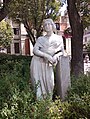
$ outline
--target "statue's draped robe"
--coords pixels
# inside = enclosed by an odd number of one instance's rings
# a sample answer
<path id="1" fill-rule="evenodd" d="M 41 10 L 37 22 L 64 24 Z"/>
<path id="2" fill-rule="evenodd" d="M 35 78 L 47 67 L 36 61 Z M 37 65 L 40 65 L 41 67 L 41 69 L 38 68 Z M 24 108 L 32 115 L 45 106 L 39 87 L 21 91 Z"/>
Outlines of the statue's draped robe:
<path id="1" fill-rule="evenodd" d="M 54 84 L 54 78 L 53 65 L 52 65 L 47 61 L 49 60 L 45 60 L 43 57 L 37 56 L 35 53 L 34 55 L 31 62 L 30 71 L 31 77 L 31 81 L 34 87 L 34 90 L 36 86 L 36 96 L 37 98 L 42 97 L 46 95 L 51 94 L 51 95 L 53 94 Z M 49 55 L 54 56 L 57 51 L 61 51 L 57 54 L 60 54 L 57 56 L 59 56 L 63 54 L 63 41 L 62 36 L 59 36 L 55 34 L 53 34 L 49 37 L 51 38 L 49 38 L 45 36 L 40 37 L 38 38 L 34 47 L 33 52 L 40 50 L 41 51 L 44 53 L 48 53 Z"/>

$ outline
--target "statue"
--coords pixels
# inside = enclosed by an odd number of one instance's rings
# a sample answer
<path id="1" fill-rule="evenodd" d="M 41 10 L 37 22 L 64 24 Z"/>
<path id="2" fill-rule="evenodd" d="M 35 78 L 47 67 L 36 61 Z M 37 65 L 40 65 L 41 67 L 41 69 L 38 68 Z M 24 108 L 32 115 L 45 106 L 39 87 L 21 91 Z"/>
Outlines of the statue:
<path id="1" fill-rule="evenodd" d="M 31 82 L 33 86 L 35 91 L 36 91 L 36 98 L 39 99 L 39 98 L 43 99 L 47 97 L 48 96 L 50 96 L 52 98 L 54 86 L 54 75 L 53 66 L 56 65 L 58 60 L 61 55 L 63 55 L 64 51 L 64 48 L 62 36 L 55 34 L 54 33 L 55 29 L 55 25 L 52 19 L 45 19 L 43 22 L 44 31 L 47 33 L 43 36 L 40 36 L 36 41 L 36 43 L 33 50 L 34 55 L 31 62 L 30 69 L 31 78 Z"/>

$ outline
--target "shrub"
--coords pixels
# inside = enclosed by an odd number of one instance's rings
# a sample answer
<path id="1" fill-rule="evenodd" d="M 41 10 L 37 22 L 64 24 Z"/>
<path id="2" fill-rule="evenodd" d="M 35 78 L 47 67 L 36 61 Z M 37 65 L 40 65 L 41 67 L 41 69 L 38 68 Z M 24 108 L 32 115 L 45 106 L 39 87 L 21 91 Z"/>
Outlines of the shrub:
<path id="1" fill-rule="evenodd" d="M 30 84 L 30 76 L 29 71 L 30 59 L 22 56 L 13 56 L 3 55 L 3 53 L 1 58 L 0 56 L 0 62 L 1 60 L 0 67 L 0 74 L 1 72 L 0 79 L 0 118 L 3 119 L 52 119 L 50 118 L 55 119 L 55 118 L 59 119 L 59 118 L 63 119 L 63 113 L 62 115 L 63 110 L 66 110 L 66 108 L 64 108 L 64 104 L 59 100 L 57 100 L 54 102 L 50 99 L 47 96 L 47 99 L 43 100 L 36 100 L 35 97 L 34 93 Z"/>
<path id="2" fill-rule="evenodd" d="M 0 81 L 0 118 L 5 119 L 5 118 L 9 119 L 16 119 L 14 118 L 20 119 L 24 117 L 26 119 L 31 119 L 29 118 L 31 106 L 34 101 L 34 95 L 33 91 L 31 87 L 30 80 L 30 73 L 29 69 L 30 61 L 31 58 L 30 57 L 18 56 L 13 56 L 2 54 L 1 53 L 0 62 Z"/>
<path id="3" fill-rule="evenodd" d="M 30 81 L 30 67 L 29 69 L 31 57 L 17 56 L 13 56 L 3 55 L 0 59 L 1 63 L 0 64 L 0 106 L 0 119 L 89 119 L 90 117 L 90 77 L 84 76 L 80 76 L 78 79 L 72 78 L 71 83 L 71 87 L 68 93 L 66 100 L 63 103 L 57 96 L 54 101 L 48 98 L 48 97 L 44 100 L 37 100 L 35 99 L 35 95 L 32 89 L 32 87 Z"/>
<path id="4" fill-rule="evenodd" d="M 76 80 L 73 76 L 71 83 L 72 81 L 71 85 L 72 83 L 70 90 L 69 89 L 68 94 L 66 100 L 68 100 L 69 105 L 68 109 L 69 113 L 69 118 L 78 119 L 76 118 L 80 119 L 78 118 L 82 119 L 80 118 L 85 119 L 89 119 L 90 117 L 90 113 L 89 115 L 90 109 L 90 76 L 82 75 L 84 76 L 81 76 L 77 79 Z"/>
<path id="5" fill-rule="evenodd" d="M 12 40 L 13 36 L 13 29 L 11 27 L 10 23 L 5 21 L 6 20 L 2 20 L 0 23 L 0 45 L 1 47 L 5 47 L 9 46 Z"/>
<path id="6" fill-rule="evenodd" d="M 69 91 L 68 92 L 68 98 L 74 95 L 79 95 L 80 97 L 84 95 L 85 93 L 89 93 L 90 95 L 90 76 L 83 75 L 81 76 L 77 79 L 73 77 L 72 76 L 71 83 L 71 87 Z"/>

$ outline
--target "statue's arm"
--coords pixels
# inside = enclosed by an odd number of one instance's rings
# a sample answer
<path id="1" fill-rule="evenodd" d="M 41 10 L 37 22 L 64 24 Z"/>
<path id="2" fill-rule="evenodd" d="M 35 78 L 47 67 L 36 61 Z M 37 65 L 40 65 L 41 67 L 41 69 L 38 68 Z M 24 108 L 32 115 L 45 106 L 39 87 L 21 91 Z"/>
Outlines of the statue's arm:
<path id="1" fill-rule="evenodd" d="M 53 63 L 53 57 L 50 55 L 40 50 L 41 48 L 40 44 L 37 42 L 34 47 L 33 51 L 34 55 L 35 55 L 42 58 L 46 59 L 50 62 Z"/>
<path id="2" fill-rule="evenodd" d="M 41 51 L 40 51 L 39 47 L 34 47 L 33 51 L 34 55 L 41 57 L 44 57 L 44 53 Z"/>

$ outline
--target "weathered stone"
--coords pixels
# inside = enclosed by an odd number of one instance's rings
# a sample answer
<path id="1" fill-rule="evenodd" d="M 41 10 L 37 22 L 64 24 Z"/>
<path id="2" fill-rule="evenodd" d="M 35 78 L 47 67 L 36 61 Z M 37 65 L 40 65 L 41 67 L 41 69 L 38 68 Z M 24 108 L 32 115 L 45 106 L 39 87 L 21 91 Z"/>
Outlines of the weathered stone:
<path id="1" fill-rule="evenodd" d="M 71 84 L 70 83 L 70 63 L 69 56 L 61 56 L 59 61 L 56 67 L 56 87 L 57 95 L 60 96 L 61 99 L 64 100 L 66 95 L 67 95 L 67 91 Z"/>

